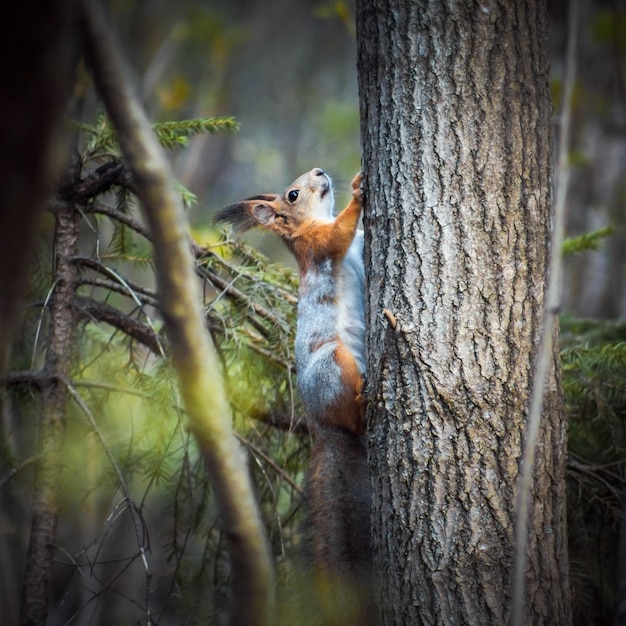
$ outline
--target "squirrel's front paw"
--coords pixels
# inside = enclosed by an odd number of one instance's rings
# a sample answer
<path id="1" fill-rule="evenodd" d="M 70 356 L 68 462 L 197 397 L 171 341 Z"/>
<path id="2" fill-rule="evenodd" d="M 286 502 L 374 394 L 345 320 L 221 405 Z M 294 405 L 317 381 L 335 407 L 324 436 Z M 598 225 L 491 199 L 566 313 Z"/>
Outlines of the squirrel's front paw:
<path id="1" fill-rule="evenodd" d="M 362 204 L 363 200 L 363 188 L 364 172 L 360 170 L 353 179 L 351 184 L 353 191 L 353 197 Z"/>

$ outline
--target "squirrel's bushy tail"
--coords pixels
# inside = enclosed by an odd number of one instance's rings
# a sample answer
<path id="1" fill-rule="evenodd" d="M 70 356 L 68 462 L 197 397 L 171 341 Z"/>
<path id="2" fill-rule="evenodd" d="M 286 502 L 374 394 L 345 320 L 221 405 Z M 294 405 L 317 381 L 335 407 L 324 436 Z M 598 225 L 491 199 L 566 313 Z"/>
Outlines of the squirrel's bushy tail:
<path id="1" fill-rule="evenodd" d="M 370 479 L 364 438 L 341 428 L 316 426 L 313 433 L 313 444 L 311 458 L 304 485 L 305 517 L 302 526 L 302 559 L 312 578 L 314 610 L 311 615 L 313 624 L 373 625 L 375 613 L 372 601 L 370 531 Z"/>

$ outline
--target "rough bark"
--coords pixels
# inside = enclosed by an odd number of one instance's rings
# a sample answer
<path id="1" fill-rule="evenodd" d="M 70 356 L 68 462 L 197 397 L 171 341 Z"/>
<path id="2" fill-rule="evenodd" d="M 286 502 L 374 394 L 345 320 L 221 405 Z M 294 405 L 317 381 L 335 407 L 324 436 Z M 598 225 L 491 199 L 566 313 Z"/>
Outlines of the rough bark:
<path id="1" fill-rule="evenodd" d="M 550 112 L 545 5 L 541 2 L 421 2 L 358 0 L 357 5 L 358 64 L 366 190 L 366 267 L 377 267 L 367 289 L 370 415 L 369 435 L 373 482 L 373 541 L 382 624 L 504 624 L 510 616 L 516 485 L 542 317 L 550 234 L 551 169 Z M 563 478 L 566 440 L 555 354 L 547 383 L 530 514 L 525 624 L 564 624 L 570 621 L 568 569 Z"/>
<path id="2" fill-rule="evenodd" d="M 55 248 L 55 286 L 50 308 L 50 320 L 48 342 L 44 372 L 46 380 L 42 387 L 38 456 L 36 467 L 33 500 L 33 513 L 23 586 L 19 622 L 21 626 L 46 624 L 48 612 L 50 579 L 53 567 L 54 546 L 56 541 L 59 489 L 65 431 L 65 417 L 68 391 L 65 383 L 69 372 L 75 315 L 73 305 L 75 282 L 77 270 L 71 259 L 76 254 L 78 238 L 80 214 L 74 205 L 59 203 L 56 211 Z"/>

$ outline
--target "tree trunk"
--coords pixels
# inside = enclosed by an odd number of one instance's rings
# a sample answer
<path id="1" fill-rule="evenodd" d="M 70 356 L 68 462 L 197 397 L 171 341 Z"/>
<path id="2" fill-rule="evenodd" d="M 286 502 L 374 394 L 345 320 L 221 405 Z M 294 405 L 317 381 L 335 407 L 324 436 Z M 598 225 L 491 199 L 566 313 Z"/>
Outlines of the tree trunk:
<path id="1" fill-rule="evenodd" d="M 57 535 L 58 502 L 65 432 L 65 421 L 68 390 L 65 382 L 69 374 L 75 316 L 73 305 L 77 268 L 70 258 L 76 255 L 79 230 L 79 209 L 71 203 L 58 203 L 55 212 L 56 221 L 55 236 L 55 289 L 51 300 L 49 333 L 45 367 L 43 371 L 38 457 L 36 466 L 31 531 L 24 577 L 19 622 L 22 626 L 44 625 L 47 620 L 51 577 L 53 568 L 53 558 Z"/>
<path id="2" fill-rule="evenodd" d="M 545 6 L 543 2 L 427 2 L 358 0 L 357 5 L 358 64 L 366 190 L 366 267 L 374 267 L 367 291 L 368 330 L 369 446 L 373 475 L 373 545 L 381 624 L 504 624 L 509 620 L 514 546 L 514 512 L 525 425 L 542 318 L 550 233 L 551 167 L 550 104 Z M 566 437 L 555 352 L 546 390 L 529 524 L 525 624 L 569 624 L 570 620 L 564 473 Z"/>

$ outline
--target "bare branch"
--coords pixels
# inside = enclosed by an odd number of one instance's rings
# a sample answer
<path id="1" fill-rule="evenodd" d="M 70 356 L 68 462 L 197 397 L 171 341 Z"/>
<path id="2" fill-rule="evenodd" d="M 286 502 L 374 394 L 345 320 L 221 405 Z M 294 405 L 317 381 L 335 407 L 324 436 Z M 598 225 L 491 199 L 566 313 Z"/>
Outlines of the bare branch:
<path id="1" fill-rule="evenodd" d="M 112 219 L 121 223 L 127 226 L 142 236 L 149 241 L 152 241 L 151 236 L 147 228 L 142 223 L 131 216 L 121 212 L 111 207 L 98 203 L 94 203 L 85 208 L 85 213 L 90 213 L 106 215 Z"/>
<path id="2" fill-rule="evenodd" d="M 163 355 L 163 349 L 158 337 L 153 330 L 121 312 L 117 309 L 107 304 L 86 298 L 78 298 L 74 304 L 83 315 L 98 321 L 106 323 L 120 330 L 130 337 L 141 343 L 157 355 Z"/>
<path id="3" fill-rule="evenodd" d="M 22 471 L 37 462 L 37 457 L 29 457 L 11 469 L 4 477 L 0 478 L 0 490 L 7 484 L 16 476 Z"/>
<path id="4" fill-rule="evenodd" d="M 150 605 L 149 601 L 152 575 L 146 554 L 148 546 L 147 538 L 145 532 L 145 526 L 139 510 L 131 496 L 129 487 L 119 466 L 115 458 L 103 439 L 102 435 L 95 418 L 88 407 L 74 387 L 70 384 L 68 380 L 64 379 L 63 381 L 70 395 L 76 404 L 84 414 L 111 464 L 116 475 L 130 514 L 135 532 L 137 543 L 143 564 L 146 576 L 146 596 L 148 603 L 146 607 L 146 616 L 149 624 L 151 622 Z"/>
<path id="5" fill-rule="evenodd" d="M 113 292 L 119 293 L 122 295 L 129 296 L 128 289 L 110 280 L 101 279 L 84 277 L 76 280 L 76 286 L 88 285 L 89 286 L 101 288 Z M 142 293 L 140 299 L 143 304 L 158 308 L 158 301 L 155 294 L 151 295 L 144 295 Z M 149 290 L 145 290 L 147 294 Z"/>
<path id="6" fill-rule="evenodd" d="M 154 292 L 139 284 L 122 277 L 116 272 L 99 261 L 91 257 L 77 256 L 73 256 L 70 260 L 79 265 L 97 272 L 109 278 L 114 278 L 121 285 L 125 288 L 126 295 L 130 295 L 132 291 L 154 299 L 156 296 Z"/>
<path id="7" fill-rule="evenodd" d="M 34 387 L 40 389 L 46 382 L 50 380 L 50 376 L 41 371 L 25 370 L 21 370 L 17 371 L 11 371 L 0 377 L 0 386 L 6 387 L 17 386 L 21 385 Z"/>
<path id="8" fill-rule="evenodd" d="M 111 162 L 107 162 L 92 172 L 82 180 L 77 181 L 70 175 L 61 185 L 58 192 L 61 200 L 68 202 L 74 202 L 83 204 L 95 197 L 106 192 L 114 185 L 120 182 L 124 167 L 121 163 Z"/>

